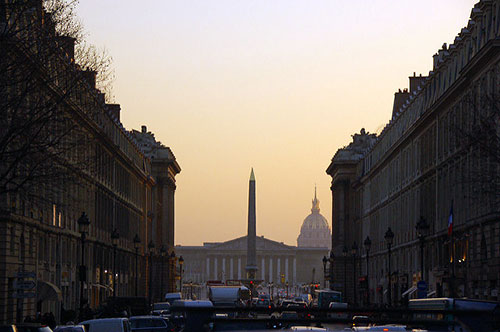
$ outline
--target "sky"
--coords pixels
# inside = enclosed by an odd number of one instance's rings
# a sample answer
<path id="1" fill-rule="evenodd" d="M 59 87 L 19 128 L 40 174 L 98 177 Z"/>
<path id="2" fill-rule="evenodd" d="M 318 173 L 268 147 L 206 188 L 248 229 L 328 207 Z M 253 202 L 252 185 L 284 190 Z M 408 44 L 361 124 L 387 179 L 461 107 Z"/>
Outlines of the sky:
<path id="1" fill-rule="evenodd" d="M 432 55 L 445 43 L 452 43 L 461 28 L 466 25 L 475 1 L 467 0 L 259 0 L 255 1 L 223 0 L 80 0 L 78 14 L 87 32 L 87 41 L 105 50 L 113 57 L 116 77 L 114 84 L 115 102 L 121 104 L 121 121 L 127 129 L 138 129 L 145 124 L 157 139 L 172 149 L 182 170 L 176 177 L 175 243 L 182 245 L 200 245 L 204 242 L 226 241 L 247 234 L 248 183 L 251 167 L 255 170 L 257 197 L 257 235 L 295 246 L 303 220 L 310 212 L 316 184 L 322 213 L 331 225 L 331 179 L 325 172 L 335 152 L 351 142 L 351 135 L 363 128 L 370 132 L 379 132 L 390 118 L 396 89 L 408 87 L 408 77 L 414 73 L 426 75 L 432 68 Z"/>

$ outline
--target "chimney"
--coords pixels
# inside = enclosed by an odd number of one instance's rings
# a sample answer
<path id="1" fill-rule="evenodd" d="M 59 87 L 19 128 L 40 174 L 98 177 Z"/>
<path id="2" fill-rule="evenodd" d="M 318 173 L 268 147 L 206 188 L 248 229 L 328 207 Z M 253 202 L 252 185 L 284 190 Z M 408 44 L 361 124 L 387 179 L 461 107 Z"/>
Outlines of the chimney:
<path id="1" fill-rule="evenodd" d="M 107 107 L 111 114 L 120 122 L 120 113 L 121 109 L 120 104 L 106 104 Z"/>
<path id="2" fill-rule="evenodd" d="M 424 83 L 427 77 L 420 74 L 421 75 L 417 76 L 416 75 L 415 71 L 412 76 L 409 77 L 410 91 L 410 93 L 414 93 L 412 92 L 417 91 L 418 87 Z"/>
<path id="3" fill-rule="evenodd" d="M 437 53 L 433 55 L 433 71 L 436 71 L 437 68 L 439 63 L 438 60 L 439 62 L 439 54 Z"/>
<path id="4" fill-rule="evenodd" d="M 71 60 L 74 60 L 75 40 L 76 39 L 68 36 L 58 36 L 57 39 L 57 43 Z"/>
<path id="5" fill-rule="evenodd" d="M 395 117 L 396 114 L 403 105 L 408 98 L 410 94 L 407 89 L 405 89 L 402 91 L 399 89 L 395 94 L 393 108 L 392 117 Z"/>
<path id="6" fill-rule="evenodd" d="M 143 133 L 147 133 L 147 129 L 146 125 L 142 125 L 141 128 L 141 132 Z"/>
<path id="7" fill-rule="evenodd" d="M 105 104 L 105 93 L 99 92 L 97 93 L 99 101 L 103 104 Z"/>
<path id="8" fill-rule="evenodd" d="M 87 70 L 89 69 L 82 71 L 83 78 L 84 78 L 92 88 L 95 88 L 96 84 L 96 72 L 91 70 Z"/>

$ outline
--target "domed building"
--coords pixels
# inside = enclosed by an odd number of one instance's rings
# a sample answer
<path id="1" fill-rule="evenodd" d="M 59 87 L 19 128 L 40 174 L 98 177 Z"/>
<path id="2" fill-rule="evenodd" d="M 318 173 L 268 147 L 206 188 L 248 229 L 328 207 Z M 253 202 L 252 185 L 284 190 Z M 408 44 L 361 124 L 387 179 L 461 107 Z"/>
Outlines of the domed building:
<path id="1" fill-rule="evenodd" d="M 315 190 L 315 195 L 312 204 L 311 214 L 306 217 L 301 227 L 300 235 L 298 236 L 297 241 L 298 247 L 330 248 L 331 248 L 331 230 L 325 217 L 320 214 L 319 201 L 316 194 L 316 188 Z"/>

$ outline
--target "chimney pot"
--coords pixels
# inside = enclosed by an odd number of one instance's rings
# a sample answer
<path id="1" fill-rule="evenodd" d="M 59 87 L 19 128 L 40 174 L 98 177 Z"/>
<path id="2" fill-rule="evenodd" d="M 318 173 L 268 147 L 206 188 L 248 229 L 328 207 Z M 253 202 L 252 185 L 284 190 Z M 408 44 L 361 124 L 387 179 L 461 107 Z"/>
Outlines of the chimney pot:
<path id="1" fill-rule="evenodd" d="M 147 131 L 147 127 L 144 125 L 141 126 L 141 131 L 142 133 L 146 133 Z"/>

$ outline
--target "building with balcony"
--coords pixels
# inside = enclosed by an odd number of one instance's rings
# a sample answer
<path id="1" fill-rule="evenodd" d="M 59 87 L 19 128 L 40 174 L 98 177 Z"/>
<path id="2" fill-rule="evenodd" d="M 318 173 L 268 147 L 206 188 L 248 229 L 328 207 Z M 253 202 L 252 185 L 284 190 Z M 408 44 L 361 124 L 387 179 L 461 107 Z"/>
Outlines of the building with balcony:
<path id="1" fill-rule="evenodd" d="M 360 303 L 369 297 L 371 302 L 401 304 L 409 298 L 417 296 L 415 284 L 422 279 L 428 284 L 427 297 L 443 296 L 498 300 L 500 266 L 498 197 L 495 193 L 499 166 L 478 141 L 471 140 L 471 134 L 489 118 L 498 116 L 500 85 L 500 1 L 480 1 L 472 8 L 470 19 L 451 45 L 444 45 L 434 56 L 433 68 L 427 76 L 412 75 L 408 89 L 396 93 L 391 119 L 379 135 L 356 134 L 351 145 L 336 152 L 327 170 L 332 179 L 333 217 L 332 247 L 337 258 L 334 269 L 335 279 L 341 280 L 340 288 L 347 287 L 347 301 Z M 348 265 L 342 261 L 344 248 L 350 248 L 355 241 L 360 249 L 357 258 Z M 424 239 L 423 260 L 420 247 L 419 232 L 415 226 L 423 219 L 429 227 Z M 389 265 L 389 253 L 385 235 L 389 227 L 394 233 Z M 366 252 L 361 244 L 368 236 L 372 240 L 367 267 Z M 354 284 L 344 279 L 343 275 L 351 275 L 354 267 L 357 272 Z M 498 132 L 489 132 L 493 142 Z M 454 224 L 449 232 L 449 220 Z M 359 283 L 364 280 L 364 289 Z"/>

